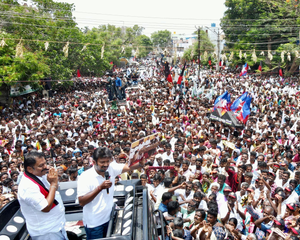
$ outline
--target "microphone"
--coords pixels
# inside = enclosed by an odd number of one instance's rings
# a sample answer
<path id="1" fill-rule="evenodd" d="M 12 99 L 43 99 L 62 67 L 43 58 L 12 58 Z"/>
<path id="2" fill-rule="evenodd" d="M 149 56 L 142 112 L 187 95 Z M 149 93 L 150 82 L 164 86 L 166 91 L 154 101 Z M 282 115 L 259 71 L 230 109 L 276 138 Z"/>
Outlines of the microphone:
<path id="1" fill-rule="evenodd" d="M 106 180 L 109 180 L 110 176 L 108 170 L 107 172 L 106 170 L 105 175 Z M 109 188 L 107 188 L 107 194 L 109 194 Z"/>

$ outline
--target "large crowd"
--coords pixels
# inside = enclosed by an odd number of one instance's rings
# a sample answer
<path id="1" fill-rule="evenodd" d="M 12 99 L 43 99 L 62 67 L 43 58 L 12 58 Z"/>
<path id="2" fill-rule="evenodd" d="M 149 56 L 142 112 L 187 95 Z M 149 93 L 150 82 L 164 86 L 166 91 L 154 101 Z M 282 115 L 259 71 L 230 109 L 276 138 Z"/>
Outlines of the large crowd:
<path id="1" fill-rule="evenodd" d="M 181 64 L 171 69 L 172 82 L 167 81 L 160 62 L 145 60 L 138 66 L 131 66 L 126 69 L 116 69 L 100 78 L 85 78 L 75 79 L 72 86 L 58 88 L 49 99 L 38 92 L 14 98 L 11 104 L 3 106 L 1 110 L 0 137 L 0 203 L 1 207 L 17 197 L 19 183 L 24 171 L 23 158 L 32 151 L 43 152 L 48 166 L 55 166 L 58 172 L 59 182 L 76 181 L 84 171 L 92 167 L 94 150 L 99 147 L 106 147 L 110 149 L 116 163 L 127 163 L 132 142 L 154 133 L 160 133 L 160 143 L 154 155 L 146 159 L 145 166 L 131 172 L 121 174 L 114 180 L 117 185 L 119 180 L 141 179 L 142 184 L 148 188 L 149 197 L 153 203 L 154 208 L 161 210 L 168 224 L 169 239 L 218 239 L 243 239 L 255 240 L 268 239 L 270 234 L 285 233 L 292 240 L 300 239 L 300 162 L 298 150 L 300 150 L 299 81 L 296 76 L 284 79 L 278 76 L 248 75 L 242 77 L 223 69 L 219 72 L 208 69 L 198 74 L 196 67 L 192 65 L 186 67 L 182 83 L 178 85 L 177 80 L 182 68 Z M 245 126 L 234 128 L 220 122 L 210 120 L 209 116 L 213 109 L 215 98 L 226 91 L 230 93 L 232 102 L 246 91 L 252 94 L 251 113 Z M 138 78 L 131 79 L 137 70 L 140 74 Z"/>

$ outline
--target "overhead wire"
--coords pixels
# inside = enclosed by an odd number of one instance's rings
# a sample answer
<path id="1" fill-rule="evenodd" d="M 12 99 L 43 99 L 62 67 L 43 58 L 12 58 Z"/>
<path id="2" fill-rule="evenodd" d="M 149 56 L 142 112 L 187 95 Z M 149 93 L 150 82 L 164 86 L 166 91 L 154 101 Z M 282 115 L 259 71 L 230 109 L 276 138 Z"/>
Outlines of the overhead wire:
<path id="1" fill-rule="evenodd" d="M 74 12 L 86 14 L 104 15 L 107 16 L 116 16 L 123 17 L 138 18 L 163 19 L 178 20 L 203 20 L 210 21 L 215 20 L 219 20 L 221 19 L 205 18 L 181 18 L 175 17 L 177 18 L 154 16 L 156 17 L 150 16 L 133 15 L 113 14 L 108 13 L 92 12 L 84 12 L 73 10 L 71 10 L 73 14 Z M 285 18 L 281 19 L 277 18 L 272 18 L 260 19 L 254 18 L 252 19 L 224 19 L 224 21 L 254 21 L 252 20 L 260 21 L 264 21 L 283 20 L 296 20 L 296 18 Z M 52 11 L 55 10 L 63 12 L 65 11 L 60 8 L 44 8 L 40 5 L 36 4 L 36 6 L 28 6 L 13 4 L 9 4 L 0 2 L 0 5 L 4 5 L 18 7 L 25 7 L 29 8 L 36 7 L 40 7 L 40 10 L 48 10 Z"/>
<path id="2" fill-rule="evenodd" d="M 17 12 L 8 12 L 0 11 L 0 15 L 5 16 L 25 18 L 32 19 L 36 19 L 41 18 L 42 20 L 49 19 L 54 20 L 52 21 L 60 20 L 60 18 L 53 17 L 37 16 L 30 15 Z M 82 23 L 92 23 L 95 21 L 106 21 L 122 23 L 137 23 L 134 21 L 129 21 L 118 20 L 96 19 L 88 18 L 90 19 L 82 18 L 77 18 L 73 17 L 75 18 L 65 18 L 67 19 L 62 21 L 72 21 Z M 187 24 L 183 23 L 177 24 L 170 23 L 152 22 L 139 22 L 139 24 L 148 24 L 152 26 L 158 26 L 162 25 L 173 26 L 179 27 L 177 26 L 191 26 L 194 30 L 194 24 Z M 260 25 L 240 24 L 238 25 L 222 25 L 222 28 L 226 27 L 230 28 L 237 27 L 266 27 L 276 27 L 281 26 L 282 28 L 282 25 L 276 24 Z M 300 25 L 285 25 L 284 29 L 285 28 L 292 27 L 300 28 Z M 80 21 L 82 20 L 89 20 L 87 21 Z M 198 25 L 200 24 L 195 24 Z"/>
<path id="3" fill-rule="evenodd" d="M 0 24 L 6 23 L 9 24 L 14 24 L 31 26 L 38 27 L 66 29 L 70 29 L 74 30 L 80 29 L 76 26 L 72 28 L 48 25 L 32 24 L 29 23 L 11 22 L 2 21 Z M 150 26 L 154 28 L 161 27 L 166 27 L 174 29 L 178 29 L 179 26 L 184 26 L 182 25 L 176 25 L 172 24 L 171 28 L 167 25 L 163 26 L 155 24 L 169 24 L 167 23 L 146 23 L 148 24 L 152 24 L 148 26 L 146 27 L 151 28 Z M 289 37 L 291 37 L 295 36 L 296 37 L 295 33 L 288 33 L 284 32 L 284 33 L 269 34 L 265 33 L 252 33 L 252 35 L 257 35 L 257 36 L 261 35 L 265 36 L 274 35 L 272 36 L 279 35 L 293 35 Z M 232 42 L 228 42 L 226 43 L 233 44 L 231 43 L 248 44 L 253 44 L 257 45 L 277 43 L 282 43 L 287 41 L 278 41 L 276 42 L 270 42 L 248 43 Z M 28 39 L 25 41 L 40 41 L 47 42 L 64 43 L 68 43 L 66 42 L 59 41 L 37 40 Z M 35 19 L 40 16 L 22 16 L 25 14 L 20 14 L 19 18 L 24 18 Z M 285 25 L 285 27 L 281 27 L 281 29 L 289 28 L 293 27 L 298 28 L 300 28 L 300 26 L 296 25 Z M 238 28 L 246 26 L 251 26 L 249 25 L 235 25 L 238 27 L 232 26 L 229 27 L 231 28 Z M 132 21 L 127 21 L 109 20 L 111 23 L 111 21 L 120 23 L 123 22 L 130 22 Z M 236 34 L 232 33 L 234 34 L 227 34 L 230 35 L 242 36 L 244 35 L 246 36 L 250 34 Z M 71 44 L 81 44 L 83 45 L 87 43 L 68 42 Z M 265 25 L 251 25 L 255 27 L 264 26 L 265 28 Z M 193 27 L 189 28 L 185 27 L 184 30 L 191 29 L 195 30 L 194 29 Z M 109 45 L 112 46 L 122 46 L 125 44 L 121 44 L 119 45 Z M 106 21 L 102 19 L 95 19 L 95 21 L 100 21 L 98 20 L 104 21 Z M 17 6 L 19 5 L 8 4 L 4 4 L 7 5 Z M 69 19 L 68 17 L 68 20 L 73 21 L 77 20 L 75 19 Z M 279 25 L 268 25 L 268 27 L 271 26 L 281 26 Z M 102 44 L 88 44 L 91 45 L 104 45 Z M 41 19 L 43 20 L 46 18 L 42 16 L 41 15 Z M 3 16 L 7 15 L 7 13 L 2 13 Z M 99 26 L 99 22 L 94 24 Z M 185 26 L 189 26 L 189 24 L 184 24 Z M 142 46 L 140 47 L 148 47 L 146 46 L 140 45 Z M 53 18 L 54 22 L 57 19 Z M 1 6 L 4 3 L 0 3 Z M 105 15 L 110 15 L 108 14 L 102 14 Z M 49 17 L 48 19 L 53 19 Z M 172 19 L 174 18 L 170 18 L 168 19 Z M 223 26 L 226 27 L 227 25 Z M 246 19 L 249 20 L 251 19 Z M 136 46 L 138 45 L 133 45 Z"/>

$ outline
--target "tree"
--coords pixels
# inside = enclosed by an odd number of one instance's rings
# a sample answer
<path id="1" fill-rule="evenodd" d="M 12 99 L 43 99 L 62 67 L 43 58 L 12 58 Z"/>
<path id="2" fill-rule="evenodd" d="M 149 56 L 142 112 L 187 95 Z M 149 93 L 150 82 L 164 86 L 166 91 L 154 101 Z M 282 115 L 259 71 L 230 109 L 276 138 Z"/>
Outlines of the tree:
<path id="1" fill-rule="evenodd" d="M 16 1 L 11 0 L 1 1 L 0 7 L 1 11 L 8 13 L 1 15 L 0 19 L 3 24 L 2 29 L 3 32 L 9 32 L 14 40 L 14 47 L 22 39 L 24 54 L 19 60 L 19 62 L 15 62 L 15 71 L 22 70 L 26 73 L 16 72 L 12 75 L 15 76 L 14 81 L 22 81 L 22 84 L 37 85 L 39 78 L 34 83 L 29 75 L 37 76 L 41 78 L 50 76 L 54 79 L 70 79 L 72 75 L 72 70 L 74 67 L 74 62 L 70 58 L 73 58 L 72 51 L 69 51 L 69 60 L 65 57 L 62 51 L 65 43 L 50 43 L 53 42 L 66 42 L 71 40 L 78 43 L 81 39 L 80 36 L 82 33 L 77 27 L 72 15 L 74 8 L 73 4 L 62 3 L 49 0 L 32 0 L 29 7 L 27 4 L 21 5 Z M 39 69 L 39 75 L 30 74 L 28 70 L 31 66 L 35 66 L 35 60 L 48 66 L 41 68 L 34 68 L 31 70 Z M 28 67 L 17 66 L 19 64 L 24 64 L 23 60 L 27 60 Z M 49 41 L 49 47 L 47 51 L 45 49 L 45 41 Z M 35 41 L 37 40 L 45 40 L 43 41 Z"/>
<path id="2" fill-rule="evenodd" d="M 202 30 L 200 30 L 200 53 L 202 56 L 202 63 L 207 63 L 208 59 L 204 59 L 204 56 L 205 50 L 208 54 L 207 58 L 209 56 L 210 56 L 213 51 L 214 47 L 214 45 L 210 40 L 206 32 Z M 186 50 L 185 51 L 183 55 L 183 59 L 189 61 L 198 59 L 199 50 L 198 45 L 198 41 L 196 42 L 194 42 L 193 45 Z M 193 33 L 196 34 L 196 33 L 197 32 Z"/>
<path id="3" fill-rule="evenodd" d="M 167 30 L 163 30 L 165 31 L 158 31 L 151 34 L 151 40 L 152 38 L 153 45 L 159 47 L 164 48 L 171 44 L 171 32 Z"/>
<path id="4" fill-rule="evenodd" d="M 69 84 L 69 80 L 75 75 L 78 68 L 83 76 L 102 76 L 105 71 L 112 68 L 111 61 L 117 65 L 121 57 L 131 57 L 133 49 L 139 48 L 141 58 L 145 56 L 152 50 L 152 43 L 150 38 L 142 34 L 143 27 L 136 25 L 132 27 L 119 27 L 112 25 L 102 25 L 97 28 L 90 29 L 86 27 L 82 29 L 78 27 L 73 15 L 74 8 L 74 4 L 70 4 L 51 0 L 33 0 L 25 4 L 21 4 L 14 0 L 2 0 L 0 3 L 0 11 L 4 13 L 0 15 L 1 29 L 0 40 L 4 38 L 7 45 L 0 47 L 0 72 L 3 82 L 12 85 L 18 81 L 25 85 L 29 84 L 36 87 L 44 77 L 50 77 L 56 82 L 55 80 L 64 80 L 62 84 Z M 21 41 L 23 52 L 23 56 L 16 57 L 16 47 Z M 104 48 L 104 54 L 102 54 L 102 48 Z"/>
<path id="5" fill-rule="evenodd" d="M 152 47 L 152 43 L 150 38 L 145 35 L 141 35 L 136 38 L 136 44 L 141 47 L 139 47 L 139 56 L 137 57 L 146 57 L 153 48 Z"/>
<path id="6" fill-rule="evenodd" d="M 225 34 L 226 40 L 226 44 L 229 50 L 235 51 L 235 57 L 233 61 L 233 65 L 245 63 L 246 59 L 239 59 L 239 50 L 247 52 L 247 61 L 250 66 L 255 66 L 256 69 L 260 60 L 264 61 L 267 65 L 268 69 L 272 69 L 280 63 L 280 57 L 281 53 L 277 50 L 285 43 L 295 43 L 295 36 L 298 36 L 299 31 L 297 26 L 299 22 L 299 11 L 300 7 L 297 0 L 288 0 L 284 1 L 280 0 L 255 0 L 251 1 L 241 0 L 227 0 L 225 3 L 227 9 L 221 21 L 221 26 Z M 254 49 L 259 52 L 264 51 L 265 55 L 259 55 L 256 63 L 250 60 Z M 272 60 L 268 57 L 267 50 L 274 56 Z"/>
<path id="7" fill-rule="evenodd" d="M 37 51 L 33 53 L 27 51 L 23 47 L 23 57 L 16 57 L 16 44 L 11 40 L 6 41 L 6 46 L 0 48 L 0 75 L 2 79 L 0 82 L 0 86 L 4 83 L 10 86 L 14 85 L 19 81 L 23 85 L 29 84 L 35 88 L 38 88 L 41 79 L 50 73 L 50 68 L 45 62 L 45 60 L 41 51 Z M 12 38 L 13 35 L 0 33 L 0 38 L 6 37 L 7 38 Z"/>

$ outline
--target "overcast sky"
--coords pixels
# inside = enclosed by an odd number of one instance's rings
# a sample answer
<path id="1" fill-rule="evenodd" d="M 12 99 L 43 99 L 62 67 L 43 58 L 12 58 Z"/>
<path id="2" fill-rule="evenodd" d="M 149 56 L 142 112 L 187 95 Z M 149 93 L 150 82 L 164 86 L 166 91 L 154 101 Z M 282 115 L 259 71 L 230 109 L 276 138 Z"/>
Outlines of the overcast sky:
<path id="1" fill-rule="evenodd" d="M 75 8 L 74 15 L 79 26 L 82 27 L 87 26 L 91 28 L 104 24 L 110 24 L 118 26 L 132 26 L 136 24 L 145 28 L 143 34 L 150 36 L 152 32 L 159 30 L 163 30 L 167 29 L 173 33 L 180 34 L 190 34 L 195 31 L 195 26 L 209 26 L 213 23 L 219 24 L 220 20 L 224 14 L 225 8 L 224 4 L 225 0 L 190 0 L 184 1 L 172 0 L 153 0 L 149 1 L 133 0 L 64 0 L 64 2 L 73 3 L 75 4 Z"/>

